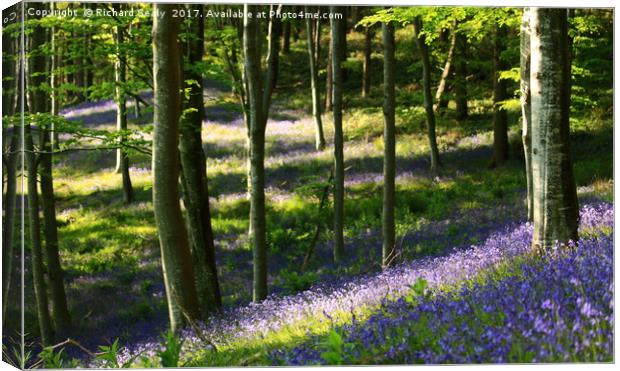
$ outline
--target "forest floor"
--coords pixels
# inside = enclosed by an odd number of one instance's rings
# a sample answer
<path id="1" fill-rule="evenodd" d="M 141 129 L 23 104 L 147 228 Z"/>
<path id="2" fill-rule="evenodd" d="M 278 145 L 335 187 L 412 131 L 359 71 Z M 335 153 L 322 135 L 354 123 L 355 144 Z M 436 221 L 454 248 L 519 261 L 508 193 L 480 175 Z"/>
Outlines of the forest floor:
<path id="1" fill-rule="evenodd" d="M 438 139 L 443 169 L 436 178 L 429 173 L 428 150 L 421 111 L 399 112 L 397 124 L 397 207 L 398 266 L 383 273 L 380 269 L 381 232 L 382 134 L 382 111 L 352 103 L 345 115 L 346 261 L 338 267 L 331 262 L 331 214 L 319 210 L 319 198 L 332 166 L 332 115 L 323 115 L 327 149 L 318 152 L 314 147 L 314 122 L 303 109 L 289 109 L 292 97 L 276 99 L 267 125 L 266 150 L 266 192 L 268 203 L 269 278 L 270 298 L 262 304 L 251 304 L 252 252 L 247 237 L 249 205 L 245 191 L 245 156 L 246 130 L 237 105 L 225 86 L 213 83 L 204 91 L 207 107 L 203 130 L 204 149 L 206 153 L 218 268 L 225 310 L 202 329 L 219 348 L 213 357 L 191 330 L 186 337 L 184 356 L 189 365 L 286 364 L 326 362 L 316 347 L 293 349 L 316 336 L 327 336 L 337 327 L 370 318 L 384 303 L 408 296 L 412 286 L 426 284 L 430 290 L 477 278 L 497 265 L 526 253 L 525 180 L 516 112 L 511 112 L 511 159 L 501 168 L 489 169 L 492 135 L 486 101 L 474 102 L 470 119 L 458 123 L 448 113 L 438 119 Z M 84 347 L 94 350 L 117 339 L 123 347 L 121 360 L 137 353 L 154 354 L 168 323 L 158 244 L 151 201 L 151 174 L 149 157 L 133 153 L 130 170 L 136 201 L 130 205 L 123 205 L 120 174 L 114 174 L 115 156 L 111 151 L 86 151 L 57 156 L 54 171 L 62 258 L 74 328 L 62 335 L 77 339 Z M 596 212 L 605 235 L 609 235 L 608 214 L 613 215 L 612 144 L 611 119 L 594 127 L 588 118 L 576 120 L 573 126 L 573 149 L 580 202 Z M 99 101 L 64 109 L 64 116 L 93 128 L 114 130 L 115 104 L 111 101 Z M 325 226 L 309 268 L 302 272 L 299 268 L 318 222 Z M 145 109 L 140 118 L 130 117 L 131 127 L 145 129 L 150 115 Z M 34 329 L 37 318 L 32 310 L 26 310 L 26 322 Z M 80 358 L 85 356 L 78 348 L 68 348 L 67 353 Z M 26 303 L 33 303 L 33 293 L 27 291 Z M 277 352 L 285 347 L 297 353 Z M 337 359 L 331 363 L 354 361 Z"/>

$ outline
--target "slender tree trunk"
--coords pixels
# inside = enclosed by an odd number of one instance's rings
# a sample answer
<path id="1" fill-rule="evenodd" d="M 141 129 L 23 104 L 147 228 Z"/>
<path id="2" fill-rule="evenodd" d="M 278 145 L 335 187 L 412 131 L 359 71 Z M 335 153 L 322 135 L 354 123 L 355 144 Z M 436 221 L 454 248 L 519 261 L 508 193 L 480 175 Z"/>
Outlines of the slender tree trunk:
<path id="1" fill-rule="evenodd" d="M 249 131 L 250 187 L 250 202 L 251 206 L 250 221 L 252 225 L 251 238 L 253 245 L 253 300 L 257 302 L 266 298 L 268 292 L 267 283 L 267 257 L 266 234 L 265 201 L 264 186 L 265 182 L 264 173 L 264 150 L 265 128 L 263 124 L 265 115 L 262 110 L 263 94 L 263 85 L 261 73 L 260 43 L 261 37 L 260 26 L 255 18 L 247 18 L 247 13 L 255 10 L 256 6 L 246 5 L 244 7 L 244 32 L 243 37 L 244 59 L 244 68 L 248 87 L 247 92 L 249 103 Z M 290 38 L 290 24 L 288 34 Z M 285 32 L 285 43 L 287 37 Z"/>
<path id="2" fill-rule="evenodd" d="M 124 27 L 119 24 L 116 27 L 116 45 L 117 59 L 115 65 L 115 91 L 117 107 L 117 114 L 116 118 L 117 126 L 117 131 L 122 132 L 127 130 L 127 114 L 125 89 L 126 79 L 126 63 L 125 56 L 122 55 L 122 49 L 124 41 Z M 125 141 L 121 136 L 119 143 L 120 148 L 117 149 L 117 172 L 120 172 L 122 177 L 123 199 L 126 204 L 133 202 L 133 190 L 129 170 L 129 155 L 123 145 Z M 115 10 L 121 11 L 121 4 L 114 4 Z"/>
<path id="3" fill-rule="evenodd" d="M 342 21 L 344 24 L 344 29 L 340 34 L 341 40 L 339 49 L 341 54 L 341 61 L 342 81 L 344 82 L 348 80 L 349 74 L 349 70 L 342 64 L 347 61 L 348 49 L 347 44 L 347 19 L 348 7 L 344 6 L 339 7 L 339 11 L 342 15 Z"/>
<path id="4" fill-rule="evenodd" d="M 330 33 L 330 41 L 328 49 L 328 54 L 326 70 L 326 84 L 325 105 L 325 112 L 330 112 L 333 108 L 333 43 L 331 40 L 332 35 Z"/>
<path id="5" fill-rule="evenodd" d="M 370 91 L 371 81 L 370 75 L 371 63 L 372 41 L 373 33 L 370 26 L 366 26 L 364 33 L 365 37 L 364 44 L 363 74 L 362 81 L 362 97 L 367 97 Z"/>
<path id="6" fill-rule="evenodd" d="M 420 19 L 416 18 L 414 22 L 414 37 L 422 60 L 423 70 L 423 85 L 424 105 L 426 113 L 427 134 L 429 142 L 431 166 L 430 170 L 432 174 L 437 174 L 440 166 L 439 153 L 436 139 L 435 118 L 432 101 L 431 88 L 430 59 L 424 35 L 420 35 L 422 24 Z"/>
<path id="7" fill-rule="evenodd" d="M 53 180 L 52 156 L 55 128 L 50 128 L 40 128 L 40 147 L 43 152 L 39 155 L 40 169 L 40 179 L 41 205 L 43 210 L 44 222 L 45 247 L 43 251 L 47 267 L 51 297 L 52 309 L 52 316 L 58 333 L 70 326 L 70 316 L 67 304 L 63 275 L 59 254 L 58 231 L 56 216 L 55 200 Z M 43 102 L 33 102 L 31 109 L 37 112 L 46 112 L 49 102 L 52 114 L 57 115 L 58 111 L 57 92 L 53 89 L 49 96 L 43 94 L 35 99 Z M 57 61 L 53 55 L 50 67 L 50 75 L 54 81 L 55 70 Z M 49 39 L 55 44 L 54 28 Z M 53 81 L 53 88 L 57 84 Z"/>
<path id="8" fill-rule="evenodd" d="M 184 89 L 189 92 L 189 99 L 184 101 L 186 113 L 181 123 L 180 132 L 180 154 L 184 187 L 183 192 L 183 197 L 187 218 L 187 226 L 192 252 L 198 297 L 203 318 L 222 306 L 215 256 L 214 236 L 212 228 L 207 178 L 206 159 L 202 146 L 202 120 L 204 116 L 203 87 L 203 76 L 194 69 L 195 65 L 201 62 L 204 54 L 204 18 L 193 18 L 187 29 L 187 39 L 185 51 L 188 62 L 187 67 L 184 71 Z M 202 10 L 202 5 L 193 4 L 188 6 L 188 10 Z M 187 84 L 191 79 L 197 83 Z"/>
<path id="9" fill-rule="evenodd" d="M 267 68 L 262 77 L 260 45 L 262 37 L 258 19 L 246 17 L 248 12 L 256 13 L 258 6 L 245 4 L 244 8 L 243 39 L 245 80 L 249 106 L 247 119 L 250 168 L 250 208 L 251 238 L 253 245 L 253 298 L 255 302 L 265 299 L 268 293 L 267 280 L 267 254 L 265 204 L 265 172 L 264 168 L 265 146 L 265 132 L 271 98 L 272 89 L 279 52 L 279 43 L 274 31 L 276 19 L 271 19 L 268 26 L 268 35 L 269 43 L 266 61 Z M 272 4 L 271 10 L 275 9 Z"/>
<path id="10" fill-rule="evenodd" d="M 283 23 L 280 19 L 276 18 L 270 22 L 269 29 L 269 38 L 274 40 L 273 46 L 275 46 L 274 50 L 279 53 L 280 51 L 280 41 L 282 34 Z M 276 88 L 279 74 L 279 58 L 273 58 L 272 61 L 273 65 L 269 68 L 272 72 L 273 76 L 271 79 L 271 85 L 270 87 L 272 91 Z M 277 7 L 277 11 L 280 12 L 282 11 L 282 5 Z"/>
<path id="11" fill-rule="evenodd" d="M 313 41 L 312 24 L 312 19 L 308 18 L 305 20 L 306 24 L 309 64 L 311 79 L 312 105 L 312 109 L 315 126 L 315 145 L 317 150 L 321 150 L 325 148 L 326 143 L 323 131 L 320 102 L 320 95 L 318 81 L 317 61 L 315 59 L 315 54 L 314 50 L 315 46 Z M 309 12 L 309 7 L 306 6 L 304 11 Z"/>
<path id="12" fill-rule="evenodd" d="M 447 80 L 452 70 L 452 64 L 454 53 L 456 48 L 457 40 L 457 34 L 456 27 L 457 25 L 456 20 L 453 27 L 452 34 L 450 40 L 450 44 L 446 60 L 435 96 L 435 103 L 433 107 L 434 113 L 437 113 L 439 110 L 447 84 Z"/>
<path id="13" fill-rule="evenodd" d="M 290 47 L 291 27 L 291 22 L 289 21 L 285 21 L 287 22 L 283 22 L 282 27 L 283 28 L 282 33 L 282 53 L 287 55 L 290 51 Z"/>
<path id="14" fill-rule="evenodd" d="M 40 173 L 41 197 L 44 220 L 45 249 L 41 252 L 39 209 L 38 199 L 31 212 L 36 214 L 30 217 L 30 222 L 35 222 L 32 233 L 33 253 L 33 266 L 39 264 L 34 262 L 36 254 L 36 259 L 45 258 L 51 292 L 52 312 L 57 332 L 64 330 L 70 324 L 70 319 L 66 299 L 58 249 L 57 227 L 53 186 L 51 145 L 50 140 L 51 134 L 48 129 L 39 125 L 40 137 L 39 147 L 43 150 L 38 159 L 41 167 Z M 28 59 L 29 108 L 31 113 L 44 113 L 48 107 L 49 95 L 41 88 L 45 83 L 45 55 L 38 53 Z M 44 28 L 36 26 L 32 29 L 30 51 L 40 50 L 46 41 Z M 33 195 L 33 199 L 38 197 L 36 178 L 37 159 L 31 158 L 29 162 L 29 178 L 28 193 Z M 32 152 L 33 148 L 31 128 L 28 126 L 26 140 L 30 141 L 26 145 Z M 47 292 L 44 291 L 39 299 L 44 302 L 38 305 L 47 306 Z M 40 314 L 42 321 L 46 321 L 50 311 Z M 42 327 L 48 326 L 41 322 Z"/>
<path id="15" fill-rule="evenodd" d="M 47 266 L 51 295 L 52 313 L 57 333 L 66 328 L 71 324 L 64 285 L 63 273 L 60 260 L 58 238 L 58 229 L 56 217 L 55 201 L 52 172 L 52 157 L 51 153 L 52 149 L 50 140 L 52 135 L 48 130 L 42 130 L 41 141 L 41 147 L 44 151 L 39 155 L 40 165 L 40 180 L 41 198 L 44 220 L 44 228 L 45 244 L 44 255 Z"/>
<path id="16" fill-rule="evenodd" d="M 345 31 L 346 24 L 344 20 L 331 19 L 331 41 L 330 45 L 332 64 L 333 84 L 332 89 L 333 101 L 334 143 L 334 182 L 335 180 L 334 190 L 334 261 L 338 263 L 342 261 L 345 253 L 344 248 L 344 199 L 345 195 L 344 180 L 344 163 L 342 117 L 342 97 L 343 93 L 342 88 L 343 79 L 341 66 L 343 53 L 341 52 L 343 36 L 342 35 Z M 341 7 L 330 6 L 330 12 L 335 13 L 341 11 Z"/>
<path id="17" fill-rule="evenodd" d="M 162 266 L 170 316 L 171 327 L 173 331 L 179 330 L 187 320 L 193 320 L 199 317 L 199 305 L 197 297 L 192 260 L 187 233 L 184 225 L 178 197 L 179 161 L 178 147 L 179 137 L 179 120 L 181 116 L 181 98 L 180 94 L 181 82 L 181 55 L 177 38 L 179 30 L 179 18 L 172 18 L 172 11 L 177 5 L 154 4 L 155 10 L 164 16 L 153 16 L 153 51 L 154 101 L 153 159 L 153 203 L 161 250 Z"/>
<path id="18" fill-rule="evenodd" d="M 37 160 L 35 156 L 31 129 L 29 124 L 25 124 L 25 156 L 27 171 L 27 178 L 28 217 L 32 270 L 38 320 L 42 344 L 46 346 L 53 344 L 54 340 L 53 328 L 48 307 L 47 286 L 45 280 L 45 269 L 43 261 L 42 245 L 40 234 L 39 203 L 37 185 Z"/>
<path id="19" fill-rule="evenodd" d="M 533 192 L 532 165 L 531 110 L 530 75 L 530 8 L 524 8 L 522 18 L 520 40 L 520 96 L 522 111 L 522 139 L 524 151 L 525 167 L 527 190 L 527 217 L 529 221 L 533 221 Z"/>
<path id="20" fill-rule="evenodd" d="M 59 78 L 57 70 L 58 70 L 60 60 L 58 55 L 60 50 L 57 46 L 57 42 L 56 27 L 52 27 L 50 30 L 50 39 L 52 55 L 50 59 L 51 64 L 50 79 L 51 97 L 50 101 L 51 105 L 51 113 L 56 116 L 59 114 L 58 85 Z M 51 124 L 51 146 L 54 150 L 58 149 L 59 144 L 58 139 L 59 137 L 57 131 L 55 130 L 54 123 Z M 51 1 L 50 6 L 51 10 L 55 10 L 56 4 Z"/>
<path id="21" fill-rule="evenodd" d="M 461 34 L 457 34 L 457 60 L 455 64 L 455 92 L 456 114 L 456 119 L 459 121 L 465 120 L 468 115 L 467 88 L 466 78 L 467 74 L 467 40 L 465 36 Z"/>
<path id="22" fill-rule="evenodd" d="M 494 89 L 493 100 L 494 113 L 493 120 L 493 132 L 494 136 L 493 149 L 493 157 L 491 163 L 491 167 L 500 166 L 509 158 L 508 132 L 508 123 L 507 112 L 500 107 L 500 103 L 507 98 L 506 85 L 506 81 L 500 78 L 500 73 L 506 68 L 506 64 L 501 60 L 500 55 L 505 50 L 506 27 L 498 27 L 495 32 L 495 36 L 493 53 L 494 67 L 494 76 L 493 85 Z"/>
<path id="23" fill-rule="evenodd" d="M 384 56 L 384 102 L 383 106 L 384 126 L 384 165 L 383 174 L 384 178 L 383 197 L 383 222 L 382 226 L 383 230 L 382 266 L 387 267 L 394 263 L 396 255 L 395 244 L 395 222 L 394 218 L 395 198 L 395 175 L 396 169 L 395 140 L 395 54 L 394 25 L 387 23 L 382 23 L 383 34 Z"/>
<path id="24" fill-rule="evenodd" d="M 320 58 L 321 54 L 320 55 L 321 47 L 321 19 L 320 17 L 316 19 L 315 27 L 314 40 L 315 52 L 314 59 L 316 64 L 317 72 L 317 76 L 320 62 Z M 317 12 L 320 12 L 321 7 L 317 7 Z"/>
<path id="25" fill-rule="evenodd" d="M 567 244 L 569 240 L 578 241 L 578 221 L 579 213 L 570 147 L 569 109 L 570 97 L 570 71 L 566 9 L 531 8 L 530 17 L 531 40 L 530 44 L 531 58 L 530 78 L 531 100 L 533 206 L 534 231 L 532 244 L 535 250 L 544 250 L 553 247 L 556 242 Z"/>
<path id="26" fill-rule="evenodd" d="M 41 341 L 45 345 L 51 345 L 54 340 L 54 333 L 48 306 L 47 287 L 45 279 L 45 269 L 43 258 L 39 210 L 37 160 L 34 150 L 33 137 L 30 122 L 24 124 L 24 149 L 27 173 L 28 220 L 29 230 L 33 281 Z M 26 71 L 28 107 L 31 113 L 37 113 L 44 105 L 44 92 L 39 88 L 44 81 L 44 71 L 45 63 L 44 56 L 35 54 L 28 58 Z M 31 51 L 39 48 L 45 41 L 43 30 L 35 26 L 31 31 L 29 50 Z M 44 9 L 42 4 L 33 3 L 32 7 L 36 10 L 42 11 Z"/>

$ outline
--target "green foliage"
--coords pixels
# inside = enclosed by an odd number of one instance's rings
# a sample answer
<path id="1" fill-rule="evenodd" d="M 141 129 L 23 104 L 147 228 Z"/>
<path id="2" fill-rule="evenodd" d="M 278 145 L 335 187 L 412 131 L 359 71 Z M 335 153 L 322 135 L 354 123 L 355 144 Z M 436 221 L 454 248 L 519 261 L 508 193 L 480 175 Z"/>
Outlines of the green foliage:
<path id="1" fill-rule="evenodd" d="M 163 350 L 158 350 L 156 354 L 159 359 L 161 363 L 161 367 L 180 367 L 179 363 L 182 344 L 182 341 L 180 341 L 178 336 L 173 332 L 169 330 L 167 333 L 162 335 L 164 339 Z"/>
<path id="2" fill-rule="evenodd" d="M 72 358 L 68 360 L 66 355 L 63 354 L 64 348 L 62 348 L 57 352 L 51 347 L 45 347 L 39 354 L 38 356 L 42 362 L 44 368 L 48 369 L 77 368 L 81 366 L 79 360 Z"/>
<path id="3" fill-rule="evenodd" d="M 278 275 L 282 285 L 290 294 L 302 291 L 310 288 L 314 284 L 318 282 L 320 277 L 317 273 L 310 271 L 304 273 L 300 273 L 286 269 L 280 271 Z"/>
<path id="4" fill-rule="evenodd" d="M 118 362 L 118 354 L 119 348 L 118 339 L 116 339 L 111 345 L 107 346 L 99 346 L 100 353 L 96 356 L 95 360 L 101 362 L 104 367 L 113 368 L 127 368 L 131 365 L 128 363 L 121 365 Z"/>
<path id="5" fill-rule="evenodd" d="M 345 355 L 345 346 L 346 344 L 341 335 L 334 329 L 329 332 L 325 340 L 322 344 L 326 350 L 320 356 L 330 365 L 339 365 L 343 364 L 344 359 Z"/>

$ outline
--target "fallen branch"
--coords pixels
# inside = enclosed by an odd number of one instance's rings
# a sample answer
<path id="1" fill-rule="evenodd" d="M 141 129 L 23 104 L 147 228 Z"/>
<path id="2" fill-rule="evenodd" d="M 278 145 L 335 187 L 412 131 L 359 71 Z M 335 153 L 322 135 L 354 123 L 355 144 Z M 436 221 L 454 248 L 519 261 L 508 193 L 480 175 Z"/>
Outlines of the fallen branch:
<path id="1" fill-rule="evenodd" d="M 312 240 L 305 255 L 301 268 L 301 272 L 303 273 L 307 267 L 312 256 L 314 252 L 323 224 L 320 217 L 321 212 L 323 209 L 327 200 L 329 194 L 329 190 L 333 179 L 333 168 L 331 168 L 327 183 L 324 187 L 319 206 L 318 213 L 319 219 L 316 226 L 314 235 Z"/>

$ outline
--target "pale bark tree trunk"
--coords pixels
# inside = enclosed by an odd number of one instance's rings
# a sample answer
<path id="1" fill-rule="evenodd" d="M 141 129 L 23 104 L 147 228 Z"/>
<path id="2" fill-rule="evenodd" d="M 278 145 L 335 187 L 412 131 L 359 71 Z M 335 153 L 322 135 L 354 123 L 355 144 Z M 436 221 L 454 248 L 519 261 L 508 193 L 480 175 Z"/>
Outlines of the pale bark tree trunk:
<path id="1" fill-rule="evenodd" d="M 60 61 L 59 54 L 59 49 L 57 46 L 57 41 L 56 28 L 52 27 L 50 30 L 51 36 L 50 34 L 51 52 L 52 52 L 51 61 L 50 86 L 51 90 L 51 113 L 56 116 L 57 116 L 59 112 L 58 87 L 59 78 L 57 70 L 58 70 Z M 54 150 L 58 149 L 59 143 L 59 136 L 52 122 L 51 129 L 51 146 Z M 51 1 L 50 8 L 55 11 L 56 4 Z"/>
<path id="2" fill-rule="evenodd" d="M 527 196 L 526 200 L 527 204 L 527 220 L 533 221 L 533 192 L 532 188 L 533 184 L 531 164 L 532 159 L 531 136 L 531 104 L 530 79 L 530 9 L 524 7 L 521 25 L 520 44 L 520 97 L 522 112 L 522 139 L 524 151 Z"/>
<path id="3" fill-rule="evenodd" d="M 444 68 L 442 72 L 437 90 L 435 96 L 435 103 L 433 106 L 434 113 L 437 113 L 439 110 L 447 84 L 447 80 L 452 70 L 452 64 L 454 53 L 456 48 L 457 40 L 457 33 L 456 29 L 457 25 L 456 20 L 453 26 L 452 33 L 450 40 L 450 44 Z"/>
<path id="4" fill-rule="evenodd" d="M 494 112 L 493 121 L 493 135 L 494 139 L 493 144 L 493 155 L 491 163 L 491 167 L 501 166 L 509 157 L 508 130 L 508 123 L 507 112 L 499 104 L 507 98 L 506 85 L 506 81 L 500 78 L 500 72 L 506 69 L 506 65 L 500 57 L 505 48 L 506 27 L 498 27 L 495 31 L 494 39 L 493 60 L 494 67 L 493 84 L 494 93 L 493 94 L 493 108 Z"/>
<path id="5" fill-rule="evenodd" d="M 122 132 L 127 130 L 127 114 L 125 89 L 126 79 L 126 56 L 122 54 L 122 49 L 124 41 L 124 28 L 120 24 L 116 26 L 116 45 L 117 59 L 115 63 L 115 91 L 117 107 L 117 114 L 116 118 L 117 126 L 117 131 Z M 121 173 L 122 178 L 123 198 L 127 205 L 133 201 L 133 188 L 131 182 L 129 170 L 129 156 L 126 149 L 122 147 L 125 141 L 121 136 L 119 143 L 120 148 L 117 149 L 117 172 Z M 121 11 L 121 4 L 114 4 L 115 10 Z"/>
<path id="6" fill-rule="evenodd" d="M 333 82 L 332 80 L 334 136 L 334 212 L 334 252 L 333 250 L 334 261 L 338 263 L 342 261 L 345 253 L 344 248 L 344 200 L 345 196 L 344 179 L 344 161 L 343 144 L 342 111 L 342 94 L 343 73 L 341 65 L 343 54 L 341 50 L 343 37 L 346 25 L 345 20 L 340 20 L 332 18 L 330 21 L 331 25 L 331 41 L 330 45 Z M 342 12 L 340 7 L 330 6 L 330 13 Z"/>
<path id="7" fill-rule="evenodd" d="M 316 19 L 315 27 L 314 40 L 315 52 L 314 59 L 316 63 L 317 68 L 317 72 L 319 68 L 321 45 L 321 19 L 320 17 Z M 320 11 L 320 7 L 317 7 L 317 11 Z"/>
<path id="8" fill-rule="evenodd" d="M 181 72 L 181 55 L 177 38 L 179 30 L 179 19 L 173 18 L 171 13 L 175 6 L 170 4 L 155 4 L 155 10 L 165 15 L 153 17 L 153 48 L 154 104 L 153 156 L 152 164 L 153 174 L 153 204 L 156 223 L 160 242 L 163 274 L 167 297 L 170 321 L 172 331 L 178 331 L 187 320 L 193 320 L 199 317 L 199 304 L 197 298 L 192 260 L 187 233 L 184 225 L 178 197 L 179 162 L 178 144 L 179 138 L 179 121 L 181 114 L 180 78 Z"/>
<path id="9" fill-rule="evenodd" d="M 395 243 L 395 222 L 394 218 L 395 198 L 395 178 L 396 166 L 395 143 L 396 139 L 395 135 L 395 53 L 394 26 L 391 24 L 382 23 L 384 51 L 384 101 L 383 105 L 384 127 L 384 165 L 383 174 L 384 178 L 383 195 L 383 219 L 382 228 L 383 235 L 382 258 L 382 265 L 384 268 L 392 265 L 395 261 L 396 256 Z"/>
<path id="10" fill-rule="evenodd" d="M 466 76 L 467 78 L 467 40 L 465 36 L 460 33 L 457 37 L 457 60 L 455 64 L 455 92 L 456 114 L 456 119 L 461 121 L 467 118 L 468 114 L 467 89 Z"/>
<path id="11" fill-rule="evenodd" d="M 364 32 L 364 51 L 363 66 L 362 89 L 362 97 L 366 97 L 369 95 L 371 83 L 370 73 L 371 63 L 372 41 L 373 34 L 372 30 L 370 26 L 366 26 Z"/>
<path id="12" fill-rule="evenodd" d="M 556 242 L 567 244 L 569 240 L 578 241 L 578 221 L 579 213 L 570 147 L 569 109 L 570 97 L 570 71 L 566 9 L 553 9 L 531 8 L 530 19 L 531 33 L 530 38 L 531 66 L 530 71 L 532 146 L 533 212 L 534 229 L 532 245 L 535 250 L 544 250 L 553 247 Z"/>
<path id="13" fill-rule="evenodd" d="M 433 107 L 431 89 L 430 59 L 424 35 L 420 35 L 422 24 L 421 19 L 415 18 L 413 27 L 414 36 L 423 65 L 423 85 L 424 105 L 426 113 L 427 135 L 429 140 L 430 156 L 431 163 L 430 172 L 435 176 L 439 171 L 440 164 L 439 153 L 436 139 L 435 118 Z"/>
<path id="14" fill-rule="evenodd" d="M 315 147 L 318 151 L 324 149 L 326 145 L 323 129 L 321 114 L 320 99 L 320 95 L 318 81 L 317 60 L 315 60 L 315 45 L 313 40 L 312 23 L 312 19 L 308 18 L 305 20 L 306 24 L 309 64 L 311 81 L 312 105 L 312 109 L 315 126 Z M 305 12 L 309 13 L 309 7 L 305 6 Z"/>
<path id="15" fill-rule="evenodd" d="M 189 90 L 189 99 L 184 100 L 184 106 L 186 113 L 180 127 L 180 156 L 182 168 L 183 200 L 185 206 L 187 218 L 187 226 L 192 252 L 198 297 L 202 316 L 205 320 L 211 313 L 221 307 L 221 298 L 215 256 L 215 249 L 210 210 L 207 178 L 206 159 L 202 146 L 202 120 L 204 116 L 203 87 L 203 76 L 192 67 L 201 62 L 204 54 L 204 19 L 199 17 L 192 19 L 186 31 L 187 37 L 185 52 L 189 68 L 184 69 L 184 89 Z M 188 5 L 189 10 L 202 10 L 203 5 Z M 188 85 L 187 81 L 196 81 Z"/>

